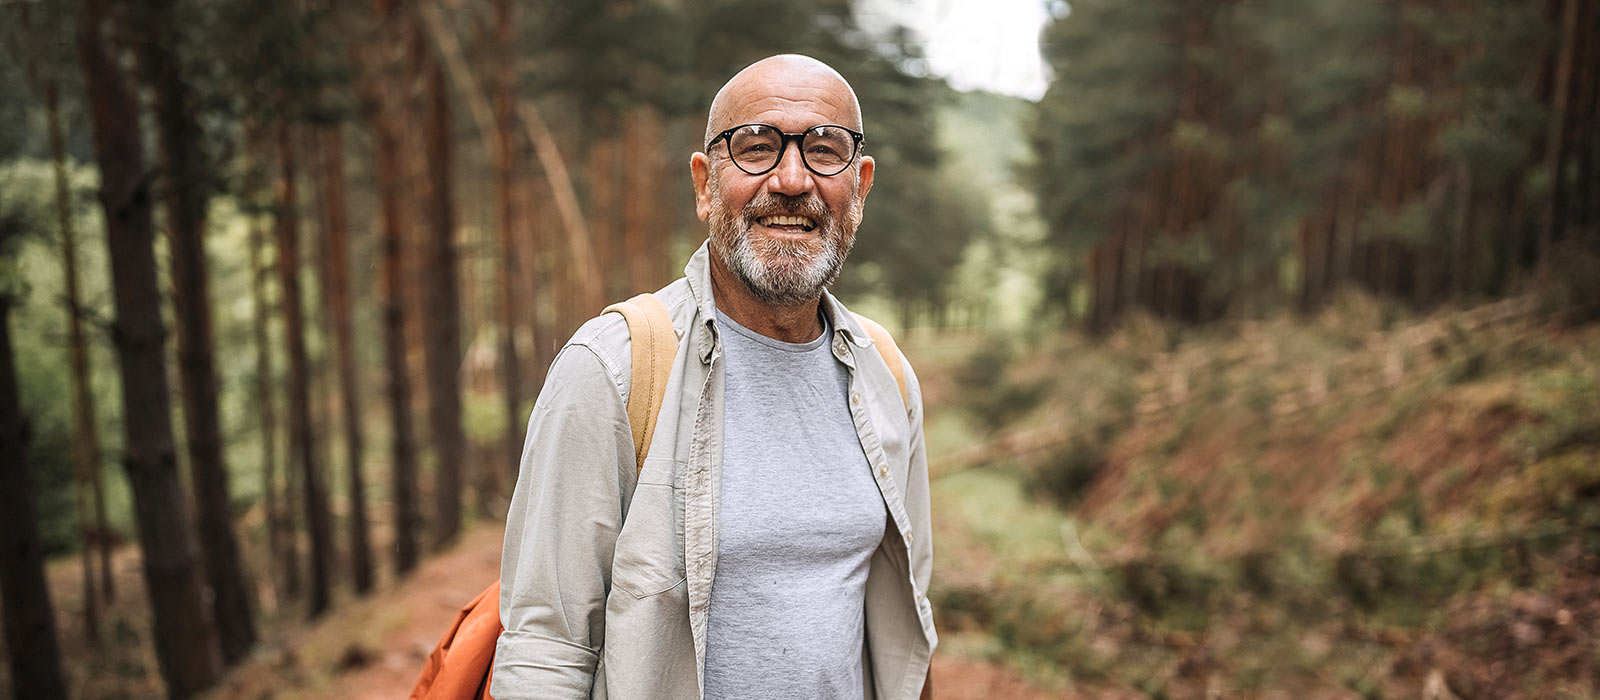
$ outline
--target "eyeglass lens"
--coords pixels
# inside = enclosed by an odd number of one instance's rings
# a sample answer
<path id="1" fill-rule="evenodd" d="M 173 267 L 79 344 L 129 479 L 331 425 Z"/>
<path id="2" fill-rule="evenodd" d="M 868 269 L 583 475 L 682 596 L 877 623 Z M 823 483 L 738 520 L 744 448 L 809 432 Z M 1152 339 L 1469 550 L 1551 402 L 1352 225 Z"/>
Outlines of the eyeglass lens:
<path id="1" fill-rule="evenodd" d="M 811 128 L 804 133 L 800 141 L 800 152 L 805 164 L 821 175 L 833 175 L 845 169 L 854 158 L 855 142 L 851 133 L 838 127 L 824 125 Z M 785 144 L 782 134 L 775 128 L 753 124 L 741 127 L 728 136 L 729 153 L 741 169 L 754 174 L 764 172 L 774 167 L 782 155 Z"/>

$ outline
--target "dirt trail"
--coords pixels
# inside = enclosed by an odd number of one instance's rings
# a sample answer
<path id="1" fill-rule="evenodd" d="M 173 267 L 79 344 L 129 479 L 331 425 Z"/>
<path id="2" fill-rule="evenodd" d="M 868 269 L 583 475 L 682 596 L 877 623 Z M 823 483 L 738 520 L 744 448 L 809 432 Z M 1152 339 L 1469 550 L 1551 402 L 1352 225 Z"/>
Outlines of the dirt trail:
<path id="1" fill-rule="evenodd" d="M 234 671 L 210 697 L 215 699 L 336 698 L 343 700 L 393 700 L 406 697 L 429 651 L 459 608 L 498 575 L 501 529 L 487 526 L 470 530 L 455 548 L 424 563 L 412 577 L 369 598 L 344 604 L 317 623 L 291 630 L 268 642 L 252 661 Z M 1008 671 L 985 662 L 938 655 L 933 666 L 940 700 L 976 700 L 982 698 L 1005 698 L 1009 700 L 1042 700 L 1050 696 L 1033 688 Z"/>

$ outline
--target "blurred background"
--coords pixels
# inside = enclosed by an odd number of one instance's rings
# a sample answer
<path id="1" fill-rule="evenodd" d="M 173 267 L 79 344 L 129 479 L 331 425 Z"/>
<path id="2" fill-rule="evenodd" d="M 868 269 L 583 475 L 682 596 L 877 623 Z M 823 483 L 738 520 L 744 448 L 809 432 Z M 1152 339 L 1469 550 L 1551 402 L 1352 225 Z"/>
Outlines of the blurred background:
<path id="1" fill-rule="evenodd" d="M 686 169 L 713 92 L 742 66 L 771 53 L 806 52 L 839 68 L 859 94 L 879 175 L 838 295 L 893 329 L 924 383 L 934 504 L 937 697 L 1580 698 L 1600 689 L 1600 93 L 1600 0 L 1011 0 L 981 4 L 944 0 L 292 0 L 0 0 L 0 577 L 7 658 L 0 694 L 18 698 L 403 697 L 456 610 L 497 576 L 501 531 L 528 413 L 559 344 L 607 303 L 667 284 L 702 240 Z"/>

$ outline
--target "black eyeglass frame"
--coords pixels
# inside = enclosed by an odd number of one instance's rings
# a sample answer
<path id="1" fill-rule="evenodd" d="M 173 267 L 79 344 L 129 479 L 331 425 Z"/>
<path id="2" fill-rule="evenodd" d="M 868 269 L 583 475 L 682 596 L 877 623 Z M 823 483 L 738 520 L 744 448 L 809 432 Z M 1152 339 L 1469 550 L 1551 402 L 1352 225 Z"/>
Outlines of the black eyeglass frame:
<path id="1" fill-rule="evenodd" d="M 835 176 L 849 169 L 861 152 L 864 141 L 864 133 L 836 124 L 821 124 L 812 126 L 799 133 L 782 132 L 778 127 L 763 123 L 748 123 L 732 127 L 719 133 L 706 144 L 706 152 L 710 154 L 718 140 L 725 143 L 725 152 L 738 169 L 750 175 L 761 175 L 773 171 L 781 162 L 791 141 L 796 142 L 803 165 L 814 174 L 823 177 Z M 851 135 L 853 144 L 852 153 L 839 170 L 829 173 L 822 172 L 812 166 L 805 156 L 803 145 L 805 136 L 815 130 L 824 127 L 840 129 Z M 747 170 L 731 152 L 731 135 L 738 130 L 752 126 L 758 126 L 767 128 L 778 134 L 780 138 L 778 155 L 771 165 L 764 169 L 757 171 Z"/>

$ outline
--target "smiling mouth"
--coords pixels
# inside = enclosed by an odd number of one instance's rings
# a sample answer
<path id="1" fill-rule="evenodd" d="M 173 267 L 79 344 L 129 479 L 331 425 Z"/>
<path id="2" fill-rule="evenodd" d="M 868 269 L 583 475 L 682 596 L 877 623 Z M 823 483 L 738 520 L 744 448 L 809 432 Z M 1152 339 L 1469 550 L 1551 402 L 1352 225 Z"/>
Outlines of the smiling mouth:
<path id="1" fill-rule="evenodd" d="M 765 227 L 776 230 L 790 232 L 809 232 L 814 230 L 816 226 L 811 218 L 803 216 L 781 215 L 758 217 L 757 222 Z"/>

